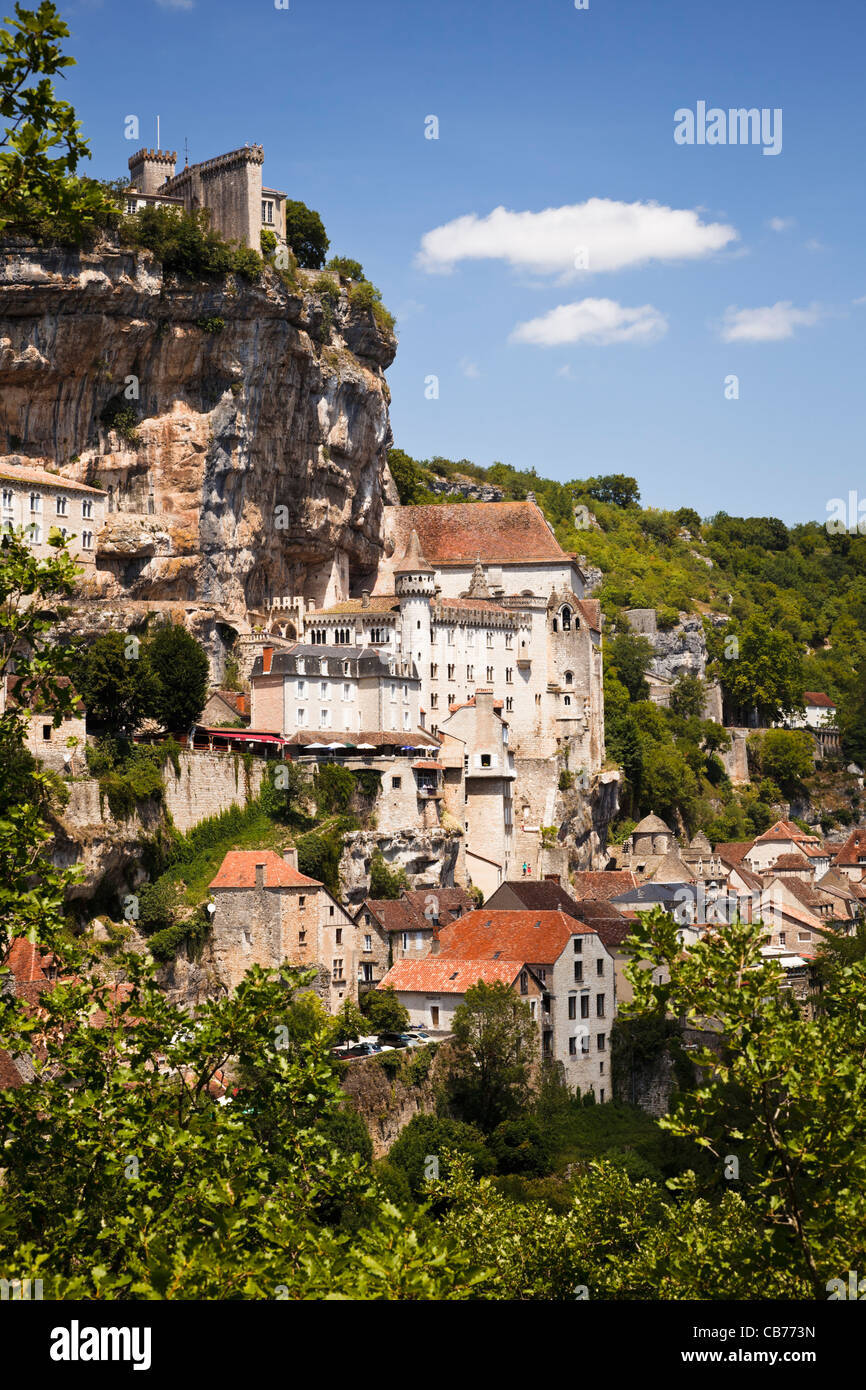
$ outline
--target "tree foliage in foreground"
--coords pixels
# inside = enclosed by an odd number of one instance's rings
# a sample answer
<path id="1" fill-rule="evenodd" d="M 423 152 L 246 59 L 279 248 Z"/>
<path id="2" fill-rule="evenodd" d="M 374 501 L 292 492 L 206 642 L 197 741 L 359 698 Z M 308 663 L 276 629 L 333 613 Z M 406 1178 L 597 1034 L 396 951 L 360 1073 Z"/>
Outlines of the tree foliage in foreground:
<path id="1" fill-rule="evenodd" d="M 0 112 L 5 125 L 0 144 L 0 230 L 33 231 L 52 221 L 73 235 L 102 224 L 115 215 L 114 203 L 96 181 L 75 176 L 79 163 L 91 155 L 72 105 L 57 98 L 51 78 L 76 62 L 72 57 L 63 55 L 60 40 L 69 36 L 69 29 L 61 19 L 55 5 L 44 0 L 35 11 L 15 4 L 15 17 L 3 21 L 9 27 L 0 30 Z"/>
<path id="2" fill-rule="evenodd" d="M 51 773 L 40 770 L 25 746 L 26 712 L 30 706 L 51 716 L 55 728 L 74 706 L 74 693 L 68 682 L 75 654 L 49 640 L 56 602 L 72 594 L 78 571 L 64 547 L 59 531 L 51 532 L 48 542 L 57 552 L 48 559 L 37 559 L 21 535 L 5 534 L 0 543 L 0 686 L 13 673 L 15 701 L 8 701 L 0 717 L 0 917 L 0 960 L 10 939 L 21 934 L 50 944 L 63 927 L 63 890 L 71 874 L 53 868 L 43 855 L 53 835 L 49 819 L 58 797 L 57 778 Z"/>
<path id="3" fill-rule="evenodd" d="M 721 1055 L 707 1045 L 693 1054 L 694 1063 L 705 1069 L 701 1085 L 681 1096 L 673 1114 L 659 1122 L 676 1134 L 690 1138 L 715 1155 L 720 1166 L 739 1154 L 748 1158 L 752 1176 L 746 1196 L 777 1267 L 787 1269 L 821 1298 L 827 1282 L 863 1265 L 866 1257 L 866 963 L 861 959 L 836 967 L 820 1011 L 811 1019 L 784 986 L 782 967 L 760 955 L 766 932 L 761 923 L 735 923 L 705 937 L 683 954 L 674 920 L 658 909 L 643 915 L 627 944 L 634 958 L 627 972 L 635 991 L 634 1009 L 682 1017 L 695 1028 L 712 1019 L 723 1040 Z M 758 1288 L 761 1270 L 757 1261 L 750 1272 Z M 654 984 L 661 968 L 669 977 L 668 984 Z"/>

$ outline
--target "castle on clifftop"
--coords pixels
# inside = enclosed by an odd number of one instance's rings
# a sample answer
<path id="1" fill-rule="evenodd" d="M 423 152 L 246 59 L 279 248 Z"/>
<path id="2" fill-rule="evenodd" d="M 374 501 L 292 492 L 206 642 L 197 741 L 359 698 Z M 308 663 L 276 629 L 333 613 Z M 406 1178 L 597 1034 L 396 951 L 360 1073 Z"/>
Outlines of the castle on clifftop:
<path id="1" fill-rule="evenodd" d="M 142 148 L 129 159 L 130 185 L 126 192 L 127 212 L 131 214 L 148 205 L 176 207 L 188 213 L 204 207 L 210 212 L 211 226 L 228 240 L 238 241 L 255 250 L 260 250 L 260 234 L 264 229 L 273 232 L 279 243 L 286 244 L 286 193 L 264 186 L 262 176 L 264 153 L 262 145 L 249 145 L 200 163 L 186 166 L 176 175 L 177 152 Z"/>

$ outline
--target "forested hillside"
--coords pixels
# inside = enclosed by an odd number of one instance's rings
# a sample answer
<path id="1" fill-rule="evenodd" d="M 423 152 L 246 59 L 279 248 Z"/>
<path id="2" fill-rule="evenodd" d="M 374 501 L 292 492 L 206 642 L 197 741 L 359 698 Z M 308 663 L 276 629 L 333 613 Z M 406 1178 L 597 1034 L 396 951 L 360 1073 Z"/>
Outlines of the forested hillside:
<path id="1" fill-rule="evenodd" d="M 802 735 L 756 737 L 752 747 L 753 786 L 740 793 L 731 789 L 718 756 L 726 741 L 699 716 L 701 697 L 690 677 L 682 681 L 671 712 L 648 703 L 643 676 L 649 657 L 645 642 L 629 634 L 622 612 L 629 608 L 656 608 L 660 627 L 673 626 L 682 612 L 703 614 L 712 663 L 708 673 L 720 680 L 728 708 L 744 722 L 753 709 L 765 725 L 798 707 L 804 690 L 827 692 L 840 706 L 845 761 L 866 761 L 866 534 L 831 534 L 820 519 L 788 527 L 779 518 L 734 516 L 724 512 L 703 519 L 687 502 L 675 512 L 642 506 L 638 481 L 624 474 L 557 482 L 498 462 L 485 469 L 465 460 L 415 460 L 401 450 L 392 450 L 388 460 L 403 504 L 461 500 L 432 489 L 442 480 L 467 479 L 499 489 L 506 499 L 521 500 L 532 490 L 564 547 L 581 555 L 604 575 L 598 593 L 606 618 L 606 709 L 608 754 L 627 770 L 624 809 L 634 816 L 652 808 L 662 815 L 681 816 L 688 830 L 702 828 L 722 839 L 759 832 L 771 822 L 775 804 L 812 795 L 818 815 L 829 826 L 851 818 L 844 774 L 830 791 L 811 776 Z"/>

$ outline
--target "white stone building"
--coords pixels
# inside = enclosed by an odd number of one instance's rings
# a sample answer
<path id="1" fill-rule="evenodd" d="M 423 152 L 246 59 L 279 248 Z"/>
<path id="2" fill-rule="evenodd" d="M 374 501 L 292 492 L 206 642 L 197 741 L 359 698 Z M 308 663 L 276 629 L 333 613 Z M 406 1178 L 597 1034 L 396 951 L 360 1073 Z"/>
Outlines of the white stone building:
<path id="1" fill-rule="evenodd" d="M 106 492 L 36 467 L 20 466 L 6 462 L 0 468 L 0 530 L 5 533 L 23 530 L 34 553 L 41 560 L 57 554 L 48 543 L 49 534 L 55 526 L 63 536 L 70 539 L 69 553 L 86 572 L 95 569 L 97 537 L 105 518 Z"/>

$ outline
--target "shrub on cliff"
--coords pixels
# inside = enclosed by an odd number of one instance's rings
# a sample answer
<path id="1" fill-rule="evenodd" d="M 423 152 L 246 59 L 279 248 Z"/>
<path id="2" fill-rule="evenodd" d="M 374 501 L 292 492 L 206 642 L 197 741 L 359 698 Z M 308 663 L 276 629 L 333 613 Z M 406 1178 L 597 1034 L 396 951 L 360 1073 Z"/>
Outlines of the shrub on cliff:
<path id="1" fill-rule="evenodd" d="M 349 291 L 349 301 L 352 306 L 363 309 L 369 309 L 380 331 L 386 334 L 393 333 L 396 321 L 394 316 L 387 310 L 382 301 L 381 293 L 370 281 L 364 280 L 359 283 L 353 284 Z"/>
<path id="2" fill-rule="evenodd" d="M 120 225 L 120 239 L 127 244 L 150 250 L 162 264 L 165 272 L 197 279 L 221 278 L 233 272 L 256 282 L 261 276 L 264 264 L 261 256 L 250 248 L 230 243 L 209 226 L 209 212 L 203 208 L 189 213 L 158 206 L 147 206 L 131 216 L 124 218 Z"/>
<path id="3" fill-rule="evenodd" d="M 394 871 L 389 870 L 383 855 L 381 851 L 377 849 L 372 856 L 370 864 L 370 885 L 369 898 L 396 900 L 408 886 L 405 870 L 401 869 Z"/>

